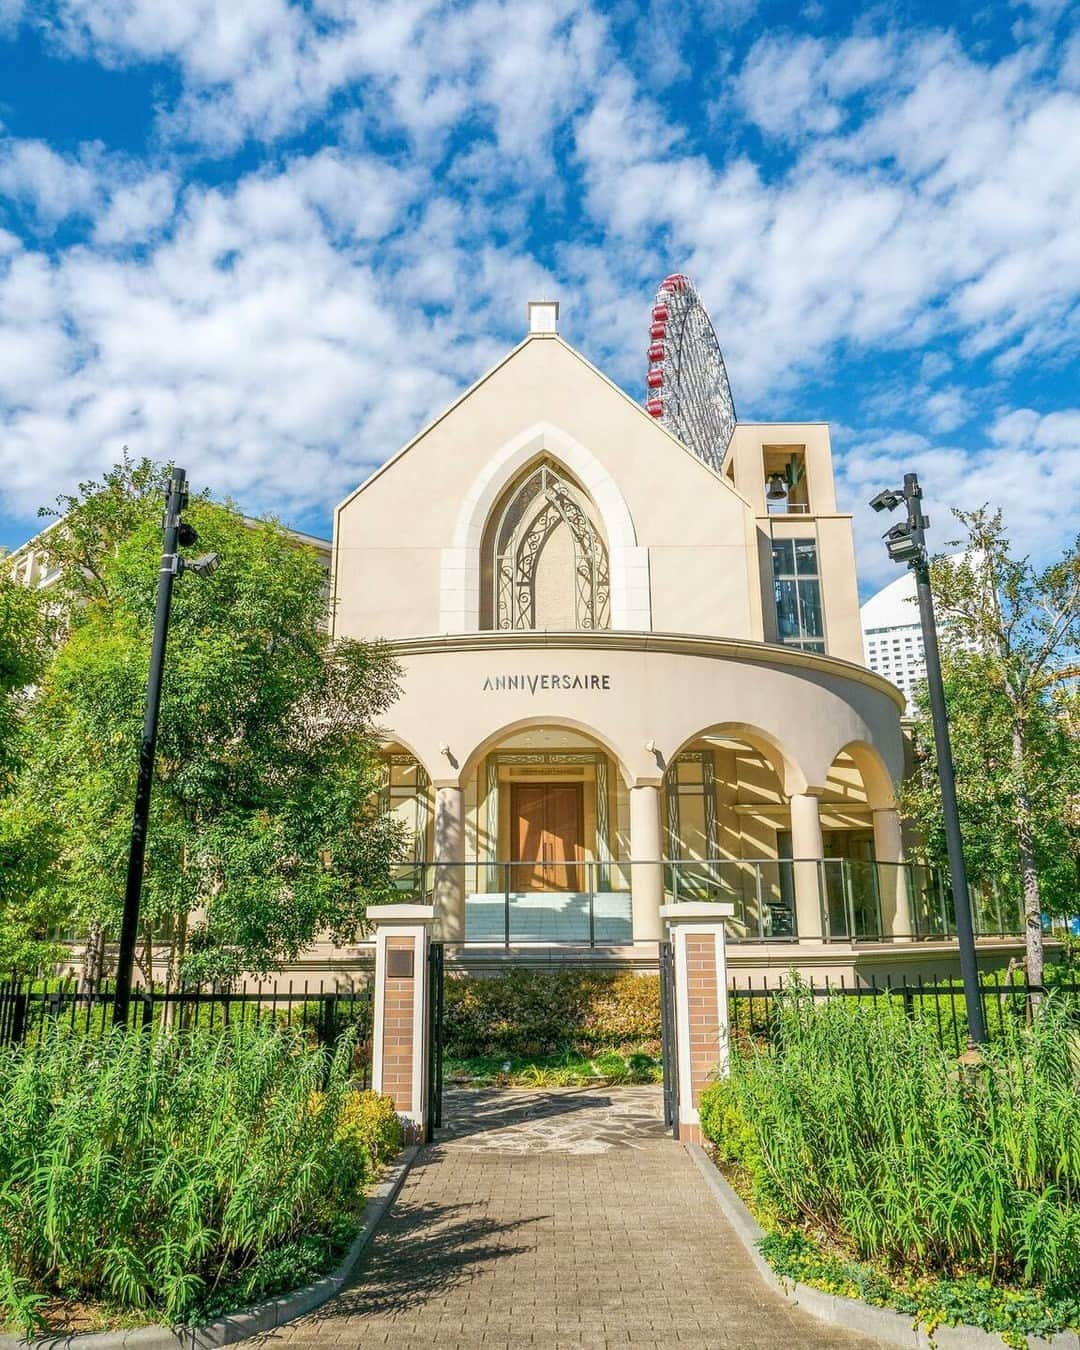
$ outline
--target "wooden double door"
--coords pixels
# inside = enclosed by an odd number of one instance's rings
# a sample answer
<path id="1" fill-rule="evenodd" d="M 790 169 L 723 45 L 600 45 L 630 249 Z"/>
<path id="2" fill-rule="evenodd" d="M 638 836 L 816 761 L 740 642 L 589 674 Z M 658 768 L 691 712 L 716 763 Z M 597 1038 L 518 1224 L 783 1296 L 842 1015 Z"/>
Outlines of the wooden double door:
<path id="1" fill-rule="evenodd" d="M 584 857 L 584 815 L 583 784 L 562 782 L 511 783 L 511 859 L 514 864 L 511 889 L 518 891 L 580 891 Z"/>

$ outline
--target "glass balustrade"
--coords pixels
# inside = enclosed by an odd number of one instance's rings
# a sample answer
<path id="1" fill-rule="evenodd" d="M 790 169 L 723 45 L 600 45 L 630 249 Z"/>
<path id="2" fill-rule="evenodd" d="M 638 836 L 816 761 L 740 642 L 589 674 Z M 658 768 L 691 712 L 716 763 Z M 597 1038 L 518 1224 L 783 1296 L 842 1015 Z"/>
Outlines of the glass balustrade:
<path id="1" fill-rule="evenodd" d="M 948 939 L 955 936 L 951 891 L 943 870 L 919 864 L 832 858 L 823 860 L 759 859 L 678 859 L 658 863 L 513 861 L 401 864 L 393 872 L 397 899 L 434 904 L 465 912 L 465 942 L 483 945 L 578 944 L 617 946 L 633 943 L 632 892 L 639 887 L 662 903 L 723 902 L 734 906 L 726 929 L 732 943 L 781 943 L 799 940 L 798 910 L 817 912 L 820 936 L 826 943 Z M 1020 933 L 1022 929 L 1019 897 L 998 888 L 971 887 L 976 933 L 985 937 Z"/>

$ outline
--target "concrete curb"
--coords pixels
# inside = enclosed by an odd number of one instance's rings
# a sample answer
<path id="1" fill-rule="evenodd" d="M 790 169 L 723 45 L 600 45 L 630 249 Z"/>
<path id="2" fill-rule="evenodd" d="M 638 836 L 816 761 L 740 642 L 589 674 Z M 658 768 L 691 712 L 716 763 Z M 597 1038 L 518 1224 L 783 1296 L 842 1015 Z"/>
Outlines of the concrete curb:
<path id="1" fill-rule="evenodd" d="M 686 1148 L 765 1283 L 788 1300 L 819 1319 L 905 1350 L 1000 1350 L 1005 1343 L 999 1335 L 970 1326 L 939 1326 L 932 1335 L 899 1312 L 822 1291 L 778 1276 L 761 1253 L 757 1243 L 767 1235 L 700 1145 L 687 1143 Z M 1028 1337 L 1028 1350 L 1080 1350 L 1080 1336 L 1073 1332 L 1061 1332 L 1050 1338 Z"/>
<path id="2" fill-rule="evenodd" d="M 372 1190 L 365 1205 L 360 1230 L 337 1268 L 330 1274 L 305 1287 L 222 1318 L 205 1326 L 172 1328 L 156 1324 L 125 1331 L 46 1337 L 31 1342 L 10 1336 L 0 1336 L 0 1350 L 212 1350 L 241 1341 L 305 1315 L 329 1300 L 341 1290 L 399 1191 L 419 1151 L 419 1146 L 406 1147 Z"/>

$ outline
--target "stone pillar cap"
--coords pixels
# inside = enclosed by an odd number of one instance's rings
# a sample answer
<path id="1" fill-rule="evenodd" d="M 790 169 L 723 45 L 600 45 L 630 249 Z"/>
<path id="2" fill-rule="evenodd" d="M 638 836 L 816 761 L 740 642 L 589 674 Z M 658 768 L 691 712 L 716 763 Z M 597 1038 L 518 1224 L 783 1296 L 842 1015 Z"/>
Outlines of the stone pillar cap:
<path id="1" fill-rule="evenodd" d="M 677 922 L 684 922 L 721 921 L 726 918 L 733 917 L 734 911 L 734 904 L 730 902 L 686 902 L 662 905 L 659 911 L 660 917 L 670 923 Z"/>
<path id="2" fill-rule="evenodd" d="M 404 925 L 433 924 L 435 920 L 435 907 L 431 905 L 411 903 L 395 903 L 389 904 L 372 905 L 367 911 L 366 917 L 369 922 L 376 925 Z"/>

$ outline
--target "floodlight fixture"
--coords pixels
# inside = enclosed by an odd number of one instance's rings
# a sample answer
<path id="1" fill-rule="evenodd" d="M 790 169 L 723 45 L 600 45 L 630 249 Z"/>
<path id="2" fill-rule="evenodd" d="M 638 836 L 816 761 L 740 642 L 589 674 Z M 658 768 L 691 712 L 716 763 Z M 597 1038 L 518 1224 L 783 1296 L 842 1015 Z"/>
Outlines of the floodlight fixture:
<path id="1" fill-rule="evenodd" d="M 192 560 L 181 559 L 181 568 L 182 572 L 191 572 L 198 576 L 208 576 L 213 574 L 220 566 L 219 554 L 211 552 Z"/>
<path id="2" fill-rule="evenodd" d="M 898 563 L 912 563 L 918 560 L 922 551 L 922 546 L 914 533 L 912 525 L 907 522 L 902 522 L 894 525 L 884 534 L 888 554 L 891 560 Z"/>
<path id="3" fill-rule="evenodd" d="M 868 504 L 877 512 L 893 510 L 902 503 L 907 507 L 907 519 L 891 526 L 883 536 L 890 560 L 906 564 L 913 571 L 923 637 L 927 684 L 933 726 L 954 911 L 971 1047 L 986 1043 L 987 1034 L 978 981 L 978 971 L 968 883 L 967 878 L 937 634 L 925 533 L 931 521 L 921 511 L 922 490 L 916 473 L 906 473 L 902 489 L 886 489 L 876 494 Z"/>
<path id="4" fill-rule="evenodd" d="M 903 491 L 887 489 L 879 492 L 871 499 L 869 504 L 875 512 L 888 511 L 894 510 L 904 499 Z"/>

